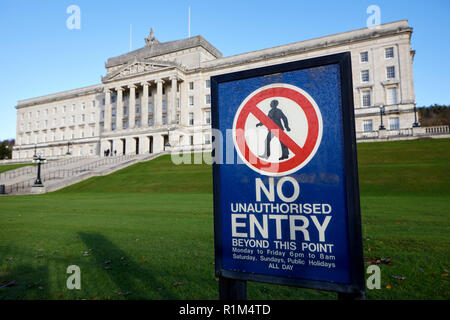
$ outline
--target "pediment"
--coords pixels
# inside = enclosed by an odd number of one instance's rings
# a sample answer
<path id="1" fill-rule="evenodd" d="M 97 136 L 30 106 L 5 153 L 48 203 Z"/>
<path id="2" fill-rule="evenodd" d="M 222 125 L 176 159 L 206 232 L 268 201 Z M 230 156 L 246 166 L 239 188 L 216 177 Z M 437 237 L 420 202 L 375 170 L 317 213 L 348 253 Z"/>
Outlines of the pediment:
<path id="1" fill-rule="evenodd" d="M 180 65 L 170 61 L 161 61 L 157 60 L 141 61 L 135 60 L 118 69 L 108 74 L 104 77 L 102 77 L 102 82 L 107 82 L 126 78 L 138 75 L 154 72 L 160 71 L 165 69 L 174 68 L 174 67 L 182 69 Z"/>

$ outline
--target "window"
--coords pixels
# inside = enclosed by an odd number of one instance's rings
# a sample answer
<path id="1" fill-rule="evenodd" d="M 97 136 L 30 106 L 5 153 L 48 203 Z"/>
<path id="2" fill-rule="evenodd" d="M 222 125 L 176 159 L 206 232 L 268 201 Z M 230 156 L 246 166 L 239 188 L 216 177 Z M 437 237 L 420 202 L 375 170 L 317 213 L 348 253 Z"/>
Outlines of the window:
<path id="1" fill-rule="evenodd" d="M 95 122 L 95 112 L 92 112 L 91 115 L 91 122 Z"/>
<path id="2" fill-rule="evenodd" d="M 85 110 L 86 106 L 85 103 L 82 103 L 82 110 Z"/>
<path id="3" fill-rule="evenodd" d="M 135 99 L 139 99 L 139 92 L 135 92 Z"/>
<path id="4" fill-rule="evenodd" d="M 389 129 L 392 130 L 399 130 L 400 126 L 399 125 L 399 117 L 395 117 L 393 118 L 389 118 Z"/>
<path id="5" fill-rule="evenodd" d="M 123 121 L 122 126 L 123 129 L 127 129 L 128 122 L 127 121 Z"/>
<path id="6" fill-rule="evenodd" d="M 81 122 L 84 123 L 85 121 L 85 114 L 82 114 L 81 117 Z"/>
<path id="7" fill-rule="evenodd" d="M 211 111 L 205 111 L 205 124 L 211 124 Z"/>
<path id="8" fill-rule="evenodd" d="M 369 74 L 369 70 L 362 70 L 361 73 L 361 81 L 364 82 L 369 82 L 370 80 Z"/>
<path id="9" fill-rule="evenodd" d="M 113 118 L 114 117 L 116 116 L 116 108 L 112 108 L 111 113 Z"/>
<path id="10" fill-rule="evenodd" d="M 154 119 L 150 118 L 148 120 L 148 126 L 152 126 L 153 124 L 153 120 Z"/>
<path id="11" fill-rule="evenodd" d="M 211 95 L 206 95 L 206 104 L 210 104 L 211 102 Z"/>
<path id="12" fill-rule="evenodd" d="M 92 102 L 92 107 L 95 107 L 96 106 L 96 102 L 94 99 Z"/>
<path id="13" fill-rule="evenodd" d="M 62 124 L 65 125 L 66 125 L 66 118 L 64 117 L 62 117 Z"/>
<path id="14" fill-rule="evenodd" d="M 168 116 L 164 115 L 162 117 L 162 123 L 163 125 L 167 124 L 167 117 Z"/>
<path id="15" fill-rule="evenodd" d="M 394 79 L 395 77 L 395 66 L 390 66 L 386 68 L 386 75 L 387 79 Z"/>
<path id="16" fill-rule="evenodd" d="M 194 82 L 189 82 L 189 90 L 194 90 Z"/>
<path id="17" fill-rule="evenodd" d="M 162 109 L 163 111 L 167 111 L 167 102 L 168 101 L 164 100 L 162 102 Z"/>
<path id="18" fill-rule="evenodd" d="M 140 121 L 141 120 L 137 119 L 135 121 L 135 127 L 140 127 Z"/>
<path id="19" fill-rule="evenodd" d="M 154 104 L 150 103 L 148 105 L 148 111 L 149 113 L 153 113 L 153 105 Z"/>
<path id="20" fill-rule="evenodd" d="M 361 63 L 368 62 L 368 53 L 366 50 L 365 52 L 361 52 L 360 55 L 360 61 Z"/>
<path id="21" fill-rule="evenodd" d="M 189 125 L 192 125 L 190 126 L 194 125 L 194 113 L 190 112 L 192 113 L 189 113 Z"/>
<path id="22" fill-rule="evenodd" d="M 178 112 L 176 115 L 176 123 L 179 124 L 180 122 L 180 115 Z"/>
<path id="23" fill-rule="evenodd" d="M 111 125 L 111 129 L 114 130 L 116 129 L 116 124 L 114 121 Z"/>
<path id="24" fill-rule="evenodd" d="M 387 104 L 390 105 L 394 105 L 398 103 L 397 94 L 397 88 L 395 87 L 391 88 L 388 88 L 387 91 Z"/>
<path id="25" fill-rule="evenodd" d="M 123 112 L 124 116 L 127 116 L 128 114 L 128 110 L 127 106 L 124 106 L 123 108 Z"/>
<path id="26" fill-rule="evenodd" d="M 211 144 L 210 135 L 209 134 L 205 134 L 205 144 Z"/>
<path id="27" fill-rule="evenodd" d="M 362 91 L 362 106 L 365 107 L 370 107 L 371 105 L 371 91 L 369 90 L 364 90 L 366 91 Z"/>
<path id="28" fill-rule="evenodd" d="M 136 107 L 136 114 L 140 114 L 141 110 L 140 111 L 140 107 L 138 104 Z"/>
<path id="29" fill-rule="evenodd" d="M 116 101 L 116 95 L 114 94 L 112 94 L 110 100 L 111 98 L 111 103 L 115 103 Z"/>
<path id="30" fill-rule="evenodd" d="M 363 120 L 363 131 L 365 132 L 369 132 L 373 131 L 373 124 L 372 120 Z"/>
<path id="31" fill-rule="evenodd" d="M 194 96 L 189 96 L 189 106 L 194 106 Z"/>
<path id="32" fill-rule="evenodd" d="M 386 48 L 385 51 L 385 58 L 387 59 L 394 58 L 394 48 L 392 47 L 388 47 L 390 48 Z"/>
<path id="33" fill-rule="evenodd" d="M 210 80 L 209 79 L 205 81 L 205 86 L 206 88 L 210 88 Z"/>
<path id="34" fill-rule="evenodd" d="M 75 104 L 72 104 L 72 111 L 75 111 Z"/>
<path id="35" fill-rule="evenodd" d="M 165 95 L 166 94 L 165 89 L 165 88 L 163 85 L 162 90 L 162 94 Z"/>
<path id="36" fill-rule="evenodd" d="M 190 145 L 194 145 L 194 138 L 192 135 L 188 137 L 191 139 L 189 139 L 190 141 Z"/>
<path id="37" fill-rule="evenodd" d="M 73 114 L 71 121 L 72 119 L 72 124 L 76 123 L 75 122 L 75 117 Z"/>
<path id="38" fill-rule="evenodd" d="M 180 107 L 180 100 L 178 97 L 176 100 L 176 108 L 179 109 Z"/>

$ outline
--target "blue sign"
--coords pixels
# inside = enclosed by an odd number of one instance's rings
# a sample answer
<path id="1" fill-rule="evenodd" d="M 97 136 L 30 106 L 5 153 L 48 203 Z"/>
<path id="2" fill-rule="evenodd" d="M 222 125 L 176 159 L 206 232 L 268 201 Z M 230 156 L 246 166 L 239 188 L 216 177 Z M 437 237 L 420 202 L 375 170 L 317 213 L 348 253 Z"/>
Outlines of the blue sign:
<path id="1" fill-rule="evenodd" d="M 213 133 L 215 139 L 214 192 L 216 265 L 216 275 L 233 279 L 252 280 L 344 292 L 362 292 L 364 288 L 355 138 L 352 99 L 350 53 L 341 54 L 212 77 L 212 97 Z"/>

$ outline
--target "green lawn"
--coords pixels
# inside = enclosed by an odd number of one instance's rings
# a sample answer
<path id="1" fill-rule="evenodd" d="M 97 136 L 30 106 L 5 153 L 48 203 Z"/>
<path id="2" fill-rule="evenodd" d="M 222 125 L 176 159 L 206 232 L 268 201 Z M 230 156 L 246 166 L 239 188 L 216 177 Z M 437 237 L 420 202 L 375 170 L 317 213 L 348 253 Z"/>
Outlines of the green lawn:
<path id="1" fill-rule="evenodd" d="M 26 166 L 32 165 L 30 163 L 26 163 L 24 164 L 16 164 L 0 165 L 0 173 L 6 172 L 7 171 L 12 170 Z"/>
<path id="2" fill-rule="evenodd" d="M 18 285 L 0 288 L 0 299 L 218 299 L 218 284 L 214 276 L 214 261 L 211 168 L 207 165 L 172 165 L 169 156 L 164 156 L 146 163 L 140 163 L 105 177 L 96 177 L 56 192 L 44 195 L 0 197 L 0 284 L 15 280 Z M 364 253 L 367 260 L 390 258 L 391 264 L 381 264 L 382 289 L 368 291 L 368 299 L 448 299 L 448 272 L 450 257 L 449 223 L 450 187 L 450 139 L 358 144 L 363 230 Z M 332 293 L 257 283 L 248 283 L 248 295 L 249 299 L 335 299 L 337 294 Z M 81 267 L 81 290 L 66 290 L 66 268 L 73 264 Z"/>

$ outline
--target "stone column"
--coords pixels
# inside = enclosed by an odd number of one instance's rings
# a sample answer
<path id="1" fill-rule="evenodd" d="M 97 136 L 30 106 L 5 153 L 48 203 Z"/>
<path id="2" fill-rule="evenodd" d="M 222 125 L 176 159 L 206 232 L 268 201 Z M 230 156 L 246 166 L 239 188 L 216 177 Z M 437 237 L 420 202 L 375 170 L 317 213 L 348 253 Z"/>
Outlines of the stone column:
<path id="1" fill-rule="evenodd" d="M 141 99 L 141 126 L 144 127 L 148 127 L 148 112 L 149 114 L 148 105 L 148 97 L 149 85 L 146 81 L 142 83 L 143 89 L 143 95 Z"/>
<path id="2" fill-rule="evenodd" d="M 188 106 L 189 102 L 188 99 L 188 94 L 187 89 L 188 83 L 187 81 L 183 81 L 180 85 L 180 124 L 183 126 L 188 126 Z"/>
<path id="3" fill-rule="evenodd" d="M 157 90 L 155 99 L 154 112 L 154 125 L 157 126 L 161 126 L 162 124 L 162 100 L 163 96 L 162 91 L 162 86 L 164 82 L 161 78 L 156 81 L 157 86 Z"/>
<path id="4" fill-rule="evenodd" d="M 116 113 L 116 130 L 122 130 L 123 128 L 123 88 L 119 87 L 117 89 L 116 87 L 117 94 Z"/>
<path id="5" fill-rule="evenodd" d="M 135 127 L 135 114 L 136 110 L 135 99 L 135 92 L 136 86 L 133 84 L 128 86 L 130 90 L 129 103 L 129 128 L 131 129 Z"/>
<path id="6" fill-rule="evenodd" d="M 110 131 L 111 129 L 111 113 L 112 115 L 111 108 L 111 90 L 107 88 L 105 88 L 105 99 L 104 118 L 104 131 Z"/>
<path id="7" fill-rule="evenodd" d="M 171 87 L 170 104 L 168 107 L 168 119 L 167 123 L 170 125 L 176 123 L 176 110 L 177 90 L 177 82 L 178 78 L 175 76 L 170 77 L 171 83 Z"/>

